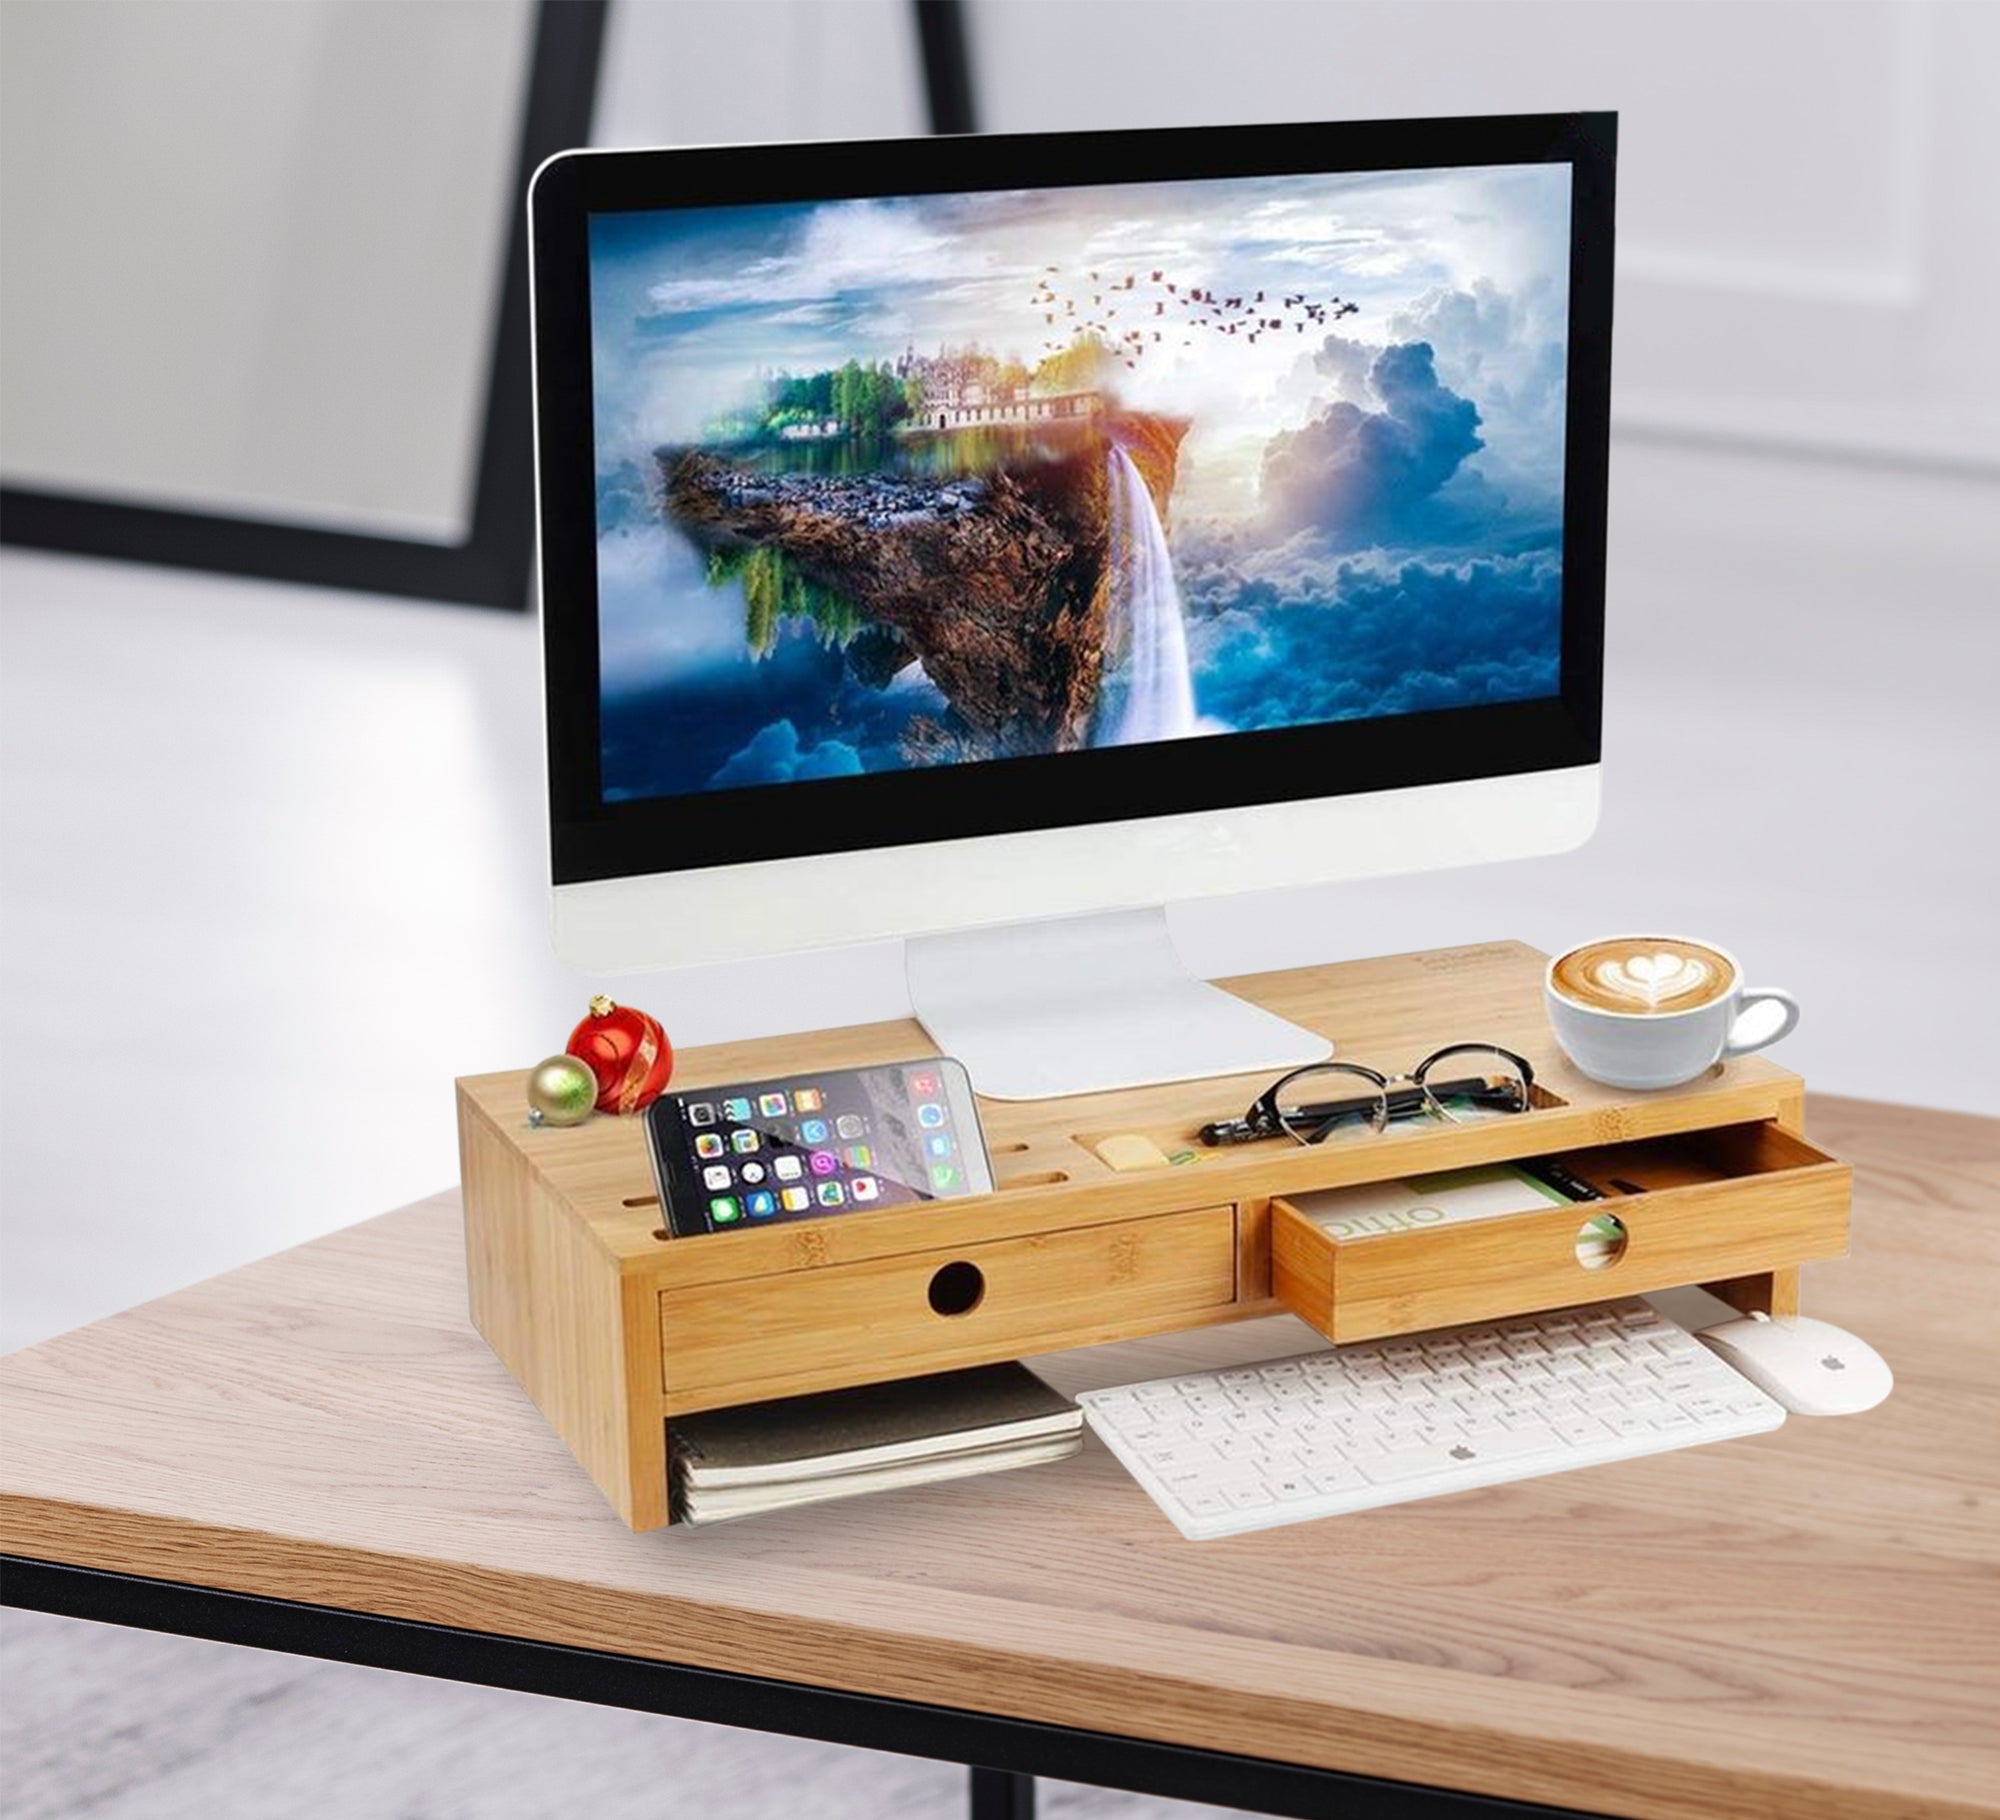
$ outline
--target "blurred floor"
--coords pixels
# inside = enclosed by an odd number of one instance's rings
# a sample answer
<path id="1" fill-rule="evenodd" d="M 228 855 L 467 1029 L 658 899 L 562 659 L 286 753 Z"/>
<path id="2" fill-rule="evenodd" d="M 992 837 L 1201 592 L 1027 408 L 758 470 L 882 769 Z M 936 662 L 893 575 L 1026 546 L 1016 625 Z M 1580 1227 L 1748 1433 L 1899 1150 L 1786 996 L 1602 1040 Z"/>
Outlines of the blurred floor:
<path id="1" fill-rule="evenodd" d="M 789 1812 L 823 1820 L 960 1820 L 967 1807 L 965 1770 L 925 1760 L 398 1675 L 11 1611 L 0 1614 L 10 1698 L 0 1713 L 0 1758 L 6 1762 L 8 1820 L 290 1820 L 543 1820 L 571 1814 L 598 1820 L 656 1820 L 665 1813 L 743 1820 Z M 1224 1820 L 1224 1809 L 1043 1782 L 1039 1811 L 1045 1820 Z"/>
<path id="2" fill-rule="evenodd" d="M 527 619 L 6 551 L 0 570 L 0 1342 L 14 1348 L 433 1190 L 456 1176 L 449 1083 L 454 1074 L 526 1064 L 559 1047 L 597 982 L 566 973 L 547 948 L 536 631 Z M 1805 1001 L 1804 1026 L 1779 1055 L 1824 1090 L 1989 1112 L 2000 1104 L 2000 1063 L 1976 1003 L 2000 878 L 1993 827 L 2000 493 L 1990 482 L 1621 443 L 1614 456 L 1605 826 L 1587 848 L 1550 860 L 1181 907 L 1174 922 L 1188 964 L 1211 975 L 1505 935 L 1552 947 L 1624 927 L 1710 935 Z M 10 1796 L 12 1815 L 379 1814 L 488 1819 L 588 1805 L 603 1816 L 658 1811 L 651 1775 L 671 1765 L 677 1806 L 695 1777 L 702 1811 L 771 1814 L 811 1785 L 815 1814 L 954 1813 L 955 1771 L 347 1669 L 9 1615 Z M 616 982 L 685 1043 L 901 1014 L 907 1008 L 895 947 Z M 1074 1813 L 1146 1812 L 1145 1804 L 1078 1794 Z"/>

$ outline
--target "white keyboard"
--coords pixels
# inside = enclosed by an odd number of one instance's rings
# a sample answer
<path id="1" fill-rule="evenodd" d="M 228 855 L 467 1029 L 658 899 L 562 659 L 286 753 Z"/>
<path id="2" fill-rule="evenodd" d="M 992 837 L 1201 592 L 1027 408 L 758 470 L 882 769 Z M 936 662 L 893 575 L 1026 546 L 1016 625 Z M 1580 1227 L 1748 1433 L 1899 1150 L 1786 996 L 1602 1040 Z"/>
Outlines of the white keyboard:
<path id="1" fill-rule="evenodd" d="M 1785 1411 L 1679 1327 L 1636 1298 L 1598 1305 L 1347 1346 L 1258 1365 L 1089 1392 L 1078 1397 L 1092 1428 L 1187 1537 L 1203 1539 L 1429 1497 L 1766 1431 L 1782 1424 Z"/>

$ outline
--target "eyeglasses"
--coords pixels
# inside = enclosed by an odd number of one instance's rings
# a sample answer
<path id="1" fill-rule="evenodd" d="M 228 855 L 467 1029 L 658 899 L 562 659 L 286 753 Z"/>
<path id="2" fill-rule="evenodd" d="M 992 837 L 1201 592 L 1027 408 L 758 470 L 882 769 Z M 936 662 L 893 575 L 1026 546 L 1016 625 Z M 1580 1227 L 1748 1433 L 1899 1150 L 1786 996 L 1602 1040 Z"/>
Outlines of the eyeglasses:
<path id="1" fill-rule="evenodd" d="M 1359 1063 L 1329 1062 L 1298 1068 L 1277 1079 L 1240 1118 L 1206 1124 L 1197 1135 L 1203 1146 L 1218 1147 L 1285 1135 L 1304 1145 L 1317 1145 L 1341 1129 L 1382 1132 L 1393 1118 L 1424 1116 L 1456 1123 L 1476 1116 L 1525 1112 L 1532 1104 L 1533 1068 L 1525 1058 L 1496 1044 L 1469 1042 L 1449 1045 L 1432 1052 L 1405 1075 L 1388 1076 Z"/>

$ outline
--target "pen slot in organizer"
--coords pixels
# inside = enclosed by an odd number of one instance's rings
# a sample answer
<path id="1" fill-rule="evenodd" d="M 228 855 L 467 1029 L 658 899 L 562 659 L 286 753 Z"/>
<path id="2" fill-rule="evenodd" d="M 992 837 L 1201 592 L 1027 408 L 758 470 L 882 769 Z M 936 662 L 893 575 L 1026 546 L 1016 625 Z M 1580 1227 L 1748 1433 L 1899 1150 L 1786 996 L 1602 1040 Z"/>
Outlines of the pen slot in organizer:
<path id="1" fill-rule="evenodd" d="M 1694 1283 L 1726 1281 L 1846 1252 L 1851 1171 L 1775 1124 L 1761 1122 L 1568 1152 L 1545 1159 L 1604 1192 L 1604 1198 L 1454 1223 L 1335 1236 L 1286 1196 L 1271 1202 L 1272 1293 L 1336 1343 L 1418 1331 Z"/>
<path id="2" fill-rule="evenodd" d="M 1074 1133 L 1073 1142 L 1094 1158 L 1100 1158 L 1106 1142 L 1136 1136 L 1158 1149 L 1164 1161 L 1147 1165 L 1121 1164 L 1119 1173 L 1142 1168 L 1186 1167 L 1209 1161 L 1241 1160 L 1258 1155 L 1285 1157 L 1304 1147 L 1283 1133 L 1241 1144 L 1212 1147 L 1201 1145 L 1198 1126 L 1165 1127 L 1144 1126 L 1110 1127 Z M 1379 1133 L 1358 1122 L 1352 1130 L 1338 1129 L 1317 1147 L 1322 1155 L 1331 1156 L 1352 1153 L 1356 1148 L 1391 1144 L 1415 1138 L 1433 1139 L 1451 1129 L 1434 1118 L 1397 1118 Z M 1570 1102 L 1536 1082 L 1530 1086 L 1528 1113 L 1474 1118 L 1463 1127 L 1466 1131 L 1513 1123 L 1541 1111 L 1566 1109 Z M 1240 1105 L 1233 1108 L 1216 1107 L 1216 1120 L 1235 1116 L 1245 1109 Z"/>

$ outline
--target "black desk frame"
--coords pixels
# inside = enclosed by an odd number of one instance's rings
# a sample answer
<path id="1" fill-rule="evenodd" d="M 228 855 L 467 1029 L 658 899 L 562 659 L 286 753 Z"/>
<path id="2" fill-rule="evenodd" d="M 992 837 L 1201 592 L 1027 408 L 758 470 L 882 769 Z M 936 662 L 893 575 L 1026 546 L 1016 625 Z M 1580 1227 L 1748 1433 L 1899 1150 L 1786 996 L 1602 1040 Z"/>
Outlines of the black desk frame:
<path id="1" fill-rule="evenodd" d="M 0 1556 L 0 1604 L 83 1619 L 572 1700 L 969 1765 L 972 1820 L 1032 1820 L 1037 1775 L 1305 1820 L 1587 1820 L 1574 1811 L 944 1707 L 10 1556 Z"/>

